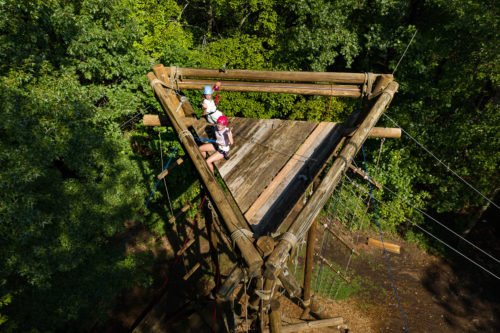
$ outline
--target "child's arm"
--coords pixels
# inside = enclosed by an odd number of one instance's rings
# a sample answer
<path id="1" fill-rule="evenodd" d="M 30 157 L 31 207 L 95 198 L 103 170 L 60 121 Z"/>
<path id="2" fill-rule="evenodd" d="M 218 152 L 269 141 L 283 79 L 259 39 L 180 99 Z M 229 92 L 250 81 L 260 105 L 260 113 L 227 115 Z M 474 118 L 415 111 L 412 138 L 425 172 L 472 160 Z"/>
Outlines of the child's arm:
<path id="1" fill-rule="evenodd" d="M 232 128 L 233 127 L 229 128 L 228 133 L 227 131 L 229 141 L 231 145 L 234 143 L 232 133 Z"/>

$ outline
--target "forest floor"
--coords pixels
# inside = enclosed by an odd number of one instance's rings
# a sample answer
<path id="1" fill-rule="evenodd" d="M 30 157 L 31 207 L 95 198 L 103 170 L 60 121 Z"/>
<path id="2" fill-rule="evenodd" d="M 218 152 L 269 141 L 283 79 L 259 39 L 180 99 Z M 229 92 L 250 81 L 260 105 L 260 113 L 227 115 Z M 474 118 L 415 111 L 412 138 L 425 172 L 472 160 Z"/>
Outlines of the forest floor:
<path id="1" fill-rule="evenodd" d="M 410 332 L 500 332 L 500 283 L 477 269 L 474 265 L 464 260 L 445 260 L 427 253 L 416 246 L 394 236 L 384 234 L 384 240 L 401 246 L 401 254 L 388 253 L 388 259 L 404 317 Z M 130 332 L 158 301 L 163 293 L 168 293 L 169 302 L 163 303 L 163 316 L 175 316 L 182 304 L 175 300 L 189 300 L 200 303 L 211 300 L 207 297 L 214 285 L 207 235 L 202 221 L 193 231 L 201 239 L 189 248 L 188 254 L 174 266 L 172 246 L 177 251 L 182 245 L 176 233 L 158 240 L 152 250 L 157 258 L 153 286 L 146 288 L 137 286 L 125 292 L 117 299 L 114 309 L 109 312 L 110 318 L 104 325 L 94 328 L 94 332 Z M 360 255 L 352 257 L 348 274 L 357 284 L 349 296 L 334 300 L 318 296 L 319 303 L 331 317 L 342 316 L 350 332 L 404 332 L 405 325 L 400 312 L 383 251 L 360 242 L 358 249 Z M 344 268 L 349 257 L 346 248 L 338 242 L 331 241 L 324 257 Z M 298 318 L 302 310 L 294 303 L 283 297 L 281 307 L 287 318 Z M 227 242 L 222 242 L 221 267 L 222 279 L 229 271 L 228 256 L 229 250 Z M 135 251 L 146 250 L 149 235 L 144 232 L 137 234 L 136 243 L 129 250 Z M 185 282 L 182 277 L 199 261 L 202 266 Z M 380 239 L 376 230 L 361 234 L 360 240 L 364 240 L 368 237 Z M 317 246 L 318 252 L 323 233 L 323 228 L 318 227 Z M 475 233 L 484 241 L 488 241 L 479 227 Z M 182 239 L 192 232 L 189 227 L 178 236 Z M 495 253 L 499 253 L 499 244 L 495 243 Z M 175 329 L 164 329 L 165 332 L 175 332 Z M 180 320 L 191 320 L 179 316 Z"/>

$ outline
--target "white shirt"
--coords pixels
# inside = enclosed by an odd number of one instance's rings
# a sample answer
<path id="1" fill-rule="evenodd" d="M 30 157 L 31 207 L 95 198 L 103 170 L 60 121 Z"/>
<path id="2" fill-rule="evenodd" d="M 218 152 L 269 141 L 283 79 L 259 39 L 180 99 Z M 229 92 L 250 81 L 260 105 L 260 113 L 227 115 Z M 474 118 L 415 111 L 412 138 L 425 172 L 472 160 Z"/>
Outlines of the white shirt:
<path id="1" fill-rule="evenodd" d="M 217 144 L 219 149 L 225 152 L 229 152 L 230 146 L 229 148 L 230 142 L 228 134 L 229 129 L 225 128 L 224 130 L 220 131 L 215 126 L 215 130 L 216 144 Z"/>
<path id="2" fill-rule="evenodd" d="M 218 118 L 224 114 L 221 111 L 217 110 L 217 106 L 216 106 L 214 101 L 212 100 L 204 99 L 202 105 L 203 109 L 206 109 L 206 118 L 209 123 L 216 124 Z"/>

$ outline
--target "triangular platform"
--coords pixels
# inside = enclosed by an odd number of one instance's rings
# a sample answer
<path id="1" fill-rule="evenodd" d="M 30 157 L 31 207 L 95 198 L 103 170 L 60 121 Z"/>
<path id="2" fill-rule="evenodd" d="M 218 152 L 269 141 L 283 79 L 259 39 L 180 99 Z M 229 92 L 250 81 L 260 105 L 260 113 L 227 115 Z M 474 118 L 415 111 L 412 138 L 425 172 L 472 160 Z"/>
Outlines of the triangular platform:
<path id="1" fill-rule="evenodd" d="M 229 160 L 221 160 L 216 163 L 217 168 L 240 209 L 256 234 L 260 235 L 274 232 L 278 229 L 296 203 L 310 184 L 317 173 L 333 153 L 332 147 L 341 136 L 341 126 L 336 123 L 296 121 L 288 120 L 268 119 L 230 118 L 230 125 L 233 129 L 234 144 L 231 148 Z M 194 128 L 198 136 L 208 138 L 207 130 L 212 126 L 201 120 L 195 123 Z"/>

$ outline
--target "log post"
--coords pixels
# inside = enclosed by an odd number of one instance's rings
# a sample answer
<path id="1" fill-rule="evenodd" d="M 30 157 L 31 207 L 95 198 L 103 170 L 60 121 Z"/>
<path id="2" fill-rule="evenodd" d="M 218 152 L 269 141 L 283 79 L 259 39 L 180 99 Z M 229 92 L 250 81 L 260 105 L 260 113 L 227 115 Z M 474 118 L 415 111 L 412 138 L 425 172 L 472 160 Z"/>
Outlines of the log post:
<path id="1" fill-rule="evenodd" d="M 306 253 L 305 264 L 305 268 L 303 290 L 304 311 L 300 317 L 304 317 L 309 311 L 310 302 L 311 294 L 311 283 L 313 266 L 314 258 L 314 252 L 316 236 L 316 229 L 317 223 L 313 222 L 308 232 Z"/>
<path id="2" fill-rule="evenodd" d="M 369 138 L 401 138 L 402 132 L 400 128 L 389 128 L 379 127 L 375 127 L 373 128 L 372 128 L 368 135 Z M 355 132 L 358 129 L 354 128 L 348 128 L 345 132 L 348 136 L 352 136 Z"/>
<path id="3" fill-rule="evenodd" d="M 288 229 L 272 253 L 268 258 L 265 265 L 266 269 L 265 273 L 266 277 L 276 276 L 287 261 L 290 249 L 301 239 L 310 227 L 313 221 L 319 213 L 326 201 L 331 195 L 352 159 L 361 147 L 362 144 L 366 139 L 370 131 L 375 125 L 391 101 L 399 85 L 393 81 L 378 99 L 362 122 L 355 134 L 348 140 L 337 158 L 317 189 L 308 202 Z"/>
<path id="4" fill-rule="evenodd" d="M 241 253 L 244 260 L 249 268 L 250 274 L 257 274 L 262 265 L 263 261 L 258 252 L 248 238 L 244 236 L 244 231 L 249 229 L 246 221 L 241 212 L 237 213 L 224 192 L 214 175 L 210 170 L 205 160 L 202 156 L 192 134 L 188 130 L 175 111 L 178 105 L 173 100 L 177 100 L 171 91 L 167 91 L 162 84 L 153 73 L 148 73 L 149 82 L 153 89 L 179 138 L 179 140 L 185 151 L 190 157 L 212 200 L 212 202 L 217 210 L 230 234 L 234 235 L 234 242 Z"/>
<path id="5" fill-rule="evenodd" d="M 270 332 L 273 333 L 281 333 L 281 316 L 280 303 L 277 299 L 273 299 L 271 302 L 270 307 L 271 311 L 270 312 Z"/>

